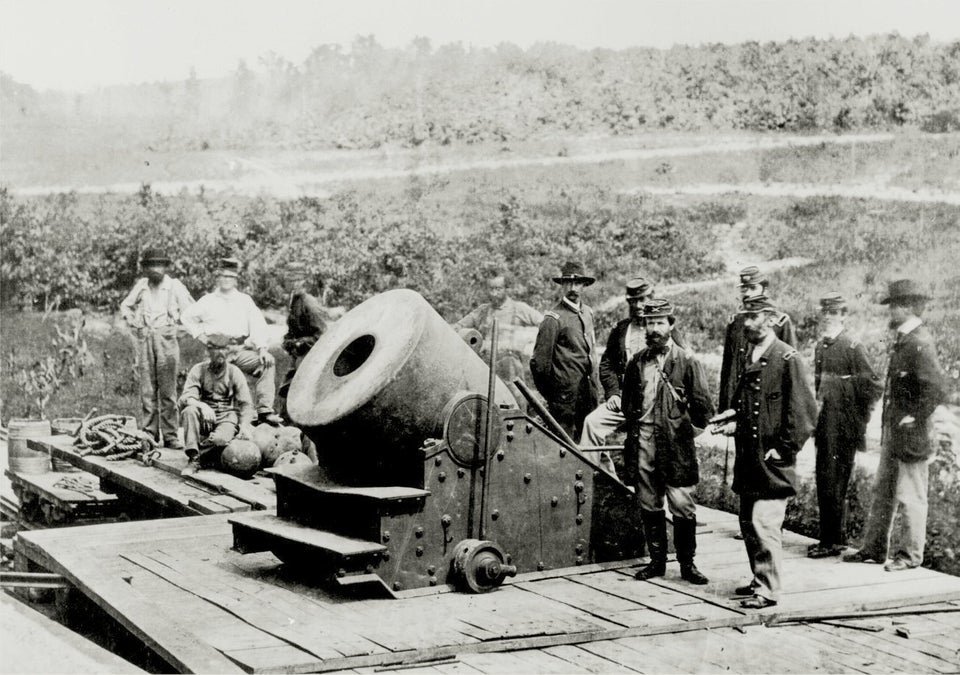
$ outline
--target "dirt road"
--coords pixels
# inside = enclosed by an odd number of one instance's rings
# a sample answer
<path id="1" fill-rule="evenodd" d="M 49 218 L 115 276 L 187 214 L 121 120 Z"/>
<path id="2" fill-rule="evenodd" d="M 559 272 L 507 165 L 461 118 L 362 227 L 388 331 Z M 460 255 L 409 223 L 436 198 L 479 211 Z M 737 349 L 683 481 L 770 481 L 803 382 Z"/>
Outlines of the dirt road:
<path id="1" fill-rule="evenodd" d="M 666 158 L 718 153 L 733 153 L 828 144 L 842 145 L 887 142 L 896 138 L 892 133 L 876 134 L 834 135 L 830 134 L 805 136 L 791 135 L 762 135 L 747 137 L 723 137 L 681 146 L 611 150 L 575 153 L 565 156 L 494 157 L 460 161 L 418 163 L 417 156 L 410 153 L 398 153 L 398 159 L 407 166 L 363 166 L 350 168 L 354 155 L 345 150 L 343 156 L 345 167 L 318 171 L 294 170 L 272 165 L 266 160 L 250 160 L 237 154 L 230 162 L 230 178 L 214 177 L 185 181 L 152 181 L 151 186 L 155 192 L 169 194 L 219 191 L 240 194 L 267 194 L 287 198 L 303 196 L 326 197 L 333 186 L 353 182 L 442 175 L 458 172 L 592 164 L 618 161 Z M 12 194 L 28 196 L 74 191 L 78 193 L 135 193 L 142 187 L 139 181 L 96 185 L 40 185 L 11 188 Z M 358 152 L 355 159 L 369 163 L 369 153 Z"/>
<path id="2" fill-rule="evenodd" d="M 949 192 L 924 188 L 912 190 L 900 187 L 874 184 L 851 185 L 821 184 L 817 185 L 784 183 L 763 184 L 759 183 L 745 183 L 741 184 L 700 184 L 665 187 L 660 185 L 642 185 L 627 192 L 631 193 L 700 195 L 743 194 L 776 197 L 801 197 L 826 196 L 908 202 L 960 205 L 960 192 Z"/>

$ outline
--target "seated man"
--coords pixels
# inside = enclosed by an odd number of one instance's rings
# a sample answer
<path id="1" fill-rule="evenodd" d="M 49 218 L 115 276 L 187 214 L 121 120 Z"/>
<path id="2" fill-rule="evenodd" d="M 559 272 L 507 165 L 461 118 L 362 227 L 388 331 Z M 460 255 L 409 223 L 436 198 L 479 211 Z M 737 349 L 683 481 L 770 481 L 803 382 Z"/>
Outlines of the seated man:
<path id="1" fill-rule="evenodd" d="M 251 438 L 254 407 L 244 374 L 239 368 L 227 361 L 230 337 L 220 334 L 206 335 L 208 359 L 192 367 L 187 376 L 183 392 L 178 401 L 180 412 L 180 423 L 184 430 L 185 453 L 189 459 L 188 469 L 195 469 L 216 459 L 222 449 L 236 437 Z"/>

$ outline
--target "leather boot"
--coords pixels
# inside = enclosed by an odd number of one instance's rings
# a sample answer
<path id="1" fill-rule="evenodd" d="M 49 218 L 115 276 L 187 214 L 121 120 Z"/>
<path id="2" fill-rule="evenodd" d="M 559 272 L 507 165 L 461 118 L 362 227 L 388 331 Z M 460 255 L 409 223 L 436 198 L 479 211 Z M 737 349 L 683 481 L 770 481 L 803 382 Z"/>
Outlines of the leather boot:
<path id="1" fill-rule="evenodd" d="M 667 551 L 666 520 L 664 511 L 641 511 L 645 539 L 650 555 L 650 563 L 641 569 L 634 575 L 637 580 L 646 580 L 656 577 L 661 577 L 665 575 L 666 555 Z"/>
<path id="2" fill-rule="evenodd" d="M 701 585 L 708 584 L 708 579 L 695 567 L 694 560 L 696 548 L 696 520 L 674 516 L 673 520 L 674 534 L 674 542 L 678 561 L 681 568 L 681 577 L 692 584 Z"/>

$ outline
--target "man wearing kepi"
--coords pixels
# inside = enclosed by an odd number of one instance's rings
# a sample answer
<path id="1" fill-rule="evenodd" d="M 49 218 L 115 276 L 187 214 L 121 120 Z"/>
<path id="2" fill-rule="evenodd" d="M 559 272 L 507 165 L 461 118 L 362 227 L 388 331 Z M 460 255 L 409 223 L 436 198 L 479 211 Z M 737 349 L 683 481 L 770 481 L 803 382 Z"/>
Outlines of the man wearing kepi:
<path id="1" fill-rule="evenodd" d="M 886 561 L 898 503 L 901 510 L 901 547 L 885 566 L 886 571 L 899 571 L 916 567 L 922 564 L 926 537 L 927 502 L 929 465 L 934 449 L 928 438 L 929 419 L 935 409 L 946 397 L 946 377 L 939 363 L 933 339 L 920 318 L 929 298 L 912 279 L 902 279 L 890 283 L 887 296 L 881 303 L 889 306 L 889 325 L 895 332 L 885 385 L 882 415 L 882 449 L 874 486 L 874 492 L 862 548 L 844 557 L 847 562 L 882 562 Z"/>
<path id="2" fill-rule="evenodd" d="M 193 337 L 206 344 L 209 335 L 216 333 L 227 336 L 231 343 L 228 360 L 246 374 L 256 378 L 255 385 L 256 405 L 259 421 L 275 425 L 281 424 L 283 420 L 274 410 L 275 388 L 275 361 L 267 347 L 267 329 L 264 317 L 250 296 L 236 289 L 240 263 L 236 258 L 222 258 L 217 271 L 217 289 L 203 297 L 182 314 L 181 320 Z"/>
<path id="3" fill-rule="evenodd" d="M 815 388 L 820 410 L 814 435 L 816 446 L 816 480 L 819 510 L 819 542 L 808 548 L 808 557 L 819 558 L 839 555 L 845 546 L 846 495 L 856 452 L 864 449 L 865 432 L 872 406 L 881 393 L 879 380 L 870 365 L 862 345 L 850 337 L 843 325 L 848 306 L 840 293 L 831 293 L 820 298 L 821 336 L 815 348 Z"/>
<path id="4" fill-rule="evenodd" d="M 719 387 L 719 410 L 731 409 L 733 395 L 737 387 L 738 380 L 747 362 L 747 355 L 752 349 L 744 331 L 745 315 L 738 313 L 733 316 L 726 329 Z M 739 290 L 742 301 L 763 295 L 768 295 L 769 281 L 756 266 L 748 266 L 739 272 Z M 797 343 L 794 327 L 789 315 L 776 309 L 772 315 L 772 329 L 776 337 L 789 346 L 795 347 Z"/>
<path id="5" fill-rule="evenodd" d="M 696 513 L 693 491 L 699 479 L 695 439 L 714 411 L 704 369 L 691 353 L 677 345 L 670 337 L 675 320 L 670 302 L 660 299 L 650 299 L 644 304 L 642 312 L 646 346 L 632 357 L 625 370 L 622 391 L 622 407 L 628 434 L 624 452 L 624 467 L 627 481 L 635 485 L 646 542 L 650 552 L 650 563 L 635 574 L 641 581 L 665 575 L 667 547 L 665 497 L 673 518 L 674 541 L 682 578 L 694 584 L 705 584 L 709 581 L 694 565 Z"/>
<path id="6" fill-rule="evenodd" d="M 626 302 L 628 306 L 629 316 L 615 325 L 609 336 L 605 350 L 599 362 L 599 378 L 604 391 L 605 401 L 588 414 L 584 421 L 582 433 L 579 440 L 580 446 L 597 446 L 603 444 L 607 436 L 622 429 L 625 419 L 622 409 L 621 387 L 626 366 L 632 356 L 645 346 L 645 335 L 643 315 L 643 305 L 652 295 L 652 287 L 645 279 L 638 277 L 626 282 Z M 603 451 L 600 455 L 599 464 L 612 474 L 617 475 L 610 454 Z"/>
<path id="7" fill-rule="evenodd" d="M 165 274 L 171 261 L 160 249 L 150 248 L 145 251 L 140 262 L 145 276 L 137 281 L 120 306 L 121 316 L 135 334 L 140 385 L 141 411 L 141 428 L 150 433 L 164 446 L 175 449 L 183 447 L 178 435 L 177 394 L 177 379 L 180 355 L 178 339 L 178 326 L 182 313 L 195 301 L 180 281 Z"/>
<path id="8" fill-rule="evenodd" d="M 745 608 L 760 609 L 777 603 L 781 587 L 782 529 L 787 499 L 796 494 L 795 456 L 812 432 L 817 413 L 815 398 L 805 378 L 805 369 L 796 350 L 776 337 L 774 330 L 779 312 L 765 295 L 744 299 L 741 312 L 744 317 L 744 331 L 751 348 L 732 400 L 735 419 L 714 430 L 734 437 L 736 449 L 733 489 L 740 497 L 740 524 L 753 576 L 749 584 L 736 589 L 737 595 L 750 595 L 740 603 Z"/>
<path id="9" fill-rule="evenodd" d="M 593 314 L 593 310 L 581 301 L 582 289 L 594 283 L 595 278 L 585 275 L 583 265 L 578 262 L 568 262 L 563 265 L 560 276 L 552 279 L 561 286 L 562 298 L 552 309 L 546 312 L 539 329 L 531 362 L 531 370 L 536 386 L 546 401 L 548 409 L 571 438 L 579 438 L 584 418 L 598 405 L 600 388 L 597 376 Z"/>
<path id="10" fill-rule="evenodd" d="M 217 334 L 208 334 L 206 340 L 208 359 L 192 367 L 188 374 L 179 403 L 184 430 L 185 452 L 189 460 L 189 468 L 194 469 L 203 464 L 210 464 L 204 459 L 222 450 L 234 437 L 252 438 L 253 405 L 245 377 L 238 367 L 228 362 L 228 350 L 232 341 L 228 336 Z"/>

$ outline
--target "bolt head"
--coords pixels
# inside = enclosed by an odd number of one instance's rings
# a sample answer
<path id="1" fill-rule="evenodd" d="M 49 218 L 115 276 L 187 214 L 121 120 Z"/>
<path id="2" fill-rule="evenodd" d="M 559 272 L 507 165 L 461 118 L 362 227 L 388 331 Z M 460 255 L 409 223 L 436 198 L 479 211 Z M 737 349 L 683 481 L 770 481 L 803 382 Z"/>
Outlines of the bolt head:
<path id="1" fill-rule="evenodd" d="M 436 466 L 441 466 L 442 462 L 442 461 L 441 457 L 437 456 L 434 461 L 434 462 Z"/>
<path id="2" fill-rule="evenodd" d="M 491 513 L 491 519 L 494 520 L 498 520 L 500 515 L 498 510 L 494 509 Z"/>
<path id="3" fill-rule="evenodd" d="M 561 458 L 565 457 L 566 453 L 567 453 L 566 449 L 561 448 L 559 451 L 559 455 Z"/>
<path id="4" fill-rule="evenodd" d="M 525 432 L 528 434 L 532 433 L 533 429 L 533 425 L 529 423 L 528 422 L 525 426 Z"/>
<path id="5" fill-rule="evenodd" d="M 422 546 L 417 546 L 415 552 L 417 557 L 419 557 L 423 556 L 424 550 Z"/>
<path id="6" fill-rule="evenodd" d="M 551 496 L 551 506 L 555 507 L 557 506 L 559 501 L 557 497 L 553 496 L 552 498 Z"/>
<path id="7" fill-rule="evenodd" d="M 415 536 L 418 538 L 422 538 L 424 534 L 424 529 L 421 527 L 417 527 L 415 530 Z"/>
<path id="8" fill-rule="evenodd" d="M 577 556 L 575 560 L 575 564 L 578 565 L 582 565 L 583 563 L 583 557 L 581 556 Z"/>
<path id="9" fill-rule="evenodd" d="M 458 478 L 463 478 L 465 475 L 465 470 L 461 467 L 457 469 L 457 474 Z"/>
<path id="10" fill-rule="evenodd" d="M 509 442 L 513 440 L 514 439 L 514 435 L 512 431 L 506 433 L 506 440 Z"/>
<path id="11" fill-rule="evenodd" d="M 444 472 L 440 472 L 437 477 L 438 482 L 444 482 L 446 479 L 446 473 Z"/>
<path id="12" fill-rule="evenodd" d="M 390 541 L 391 537 L 391 535 L 389 531 L 384 531 L 382 535 L 382 541 L 385 543 Z"/>
<path id="13" fill-rule="evenodd" d="M 496 457 L 498 461 L 502 461 L 504 459 L 505 455 L 504 451 L 502 450 L 498 450 L 496 454 Z"/>
<path id="14" fill-rule="evenodd" d="M 537 570 L 539 571 L 543 571 L 545 568 L 545 564 L 541 561 L 537 563 Z"/>
<path id="15" fill-rule="evenodd" d="M 530 483 L 532 479 L 532 475 L 530 473 L 526 473 L 523 478 L 524 482 L 526 483 Z"/>
<path id="16" fill-rule="evenodd" d="M 430 586 L 436 586 L 438 582 L 437 578 L 434 576 L 430 576 L 428 581 Z"/>
<path id="17" fill-rule="evenodd" d="M 427 569 L 427 573 L 431 576 L 435 575 L 436 569 L 437 568 L 433 565 L 429 565 Z"/>
<path id="18" fill-rule="evenodd" d="M 402 589 L 402 585 L 399 581 L 395 581 L 393 584 L 393 589 L 394 591 L 398 591 Z"/>
<path id="19" fill-rule="evenodd" d="M 575 474 L 576 481 L 577 480 L 581 480 L 583 477 L 583 471 L 581 470 L 577 470 Z"/>
<path id="20" fill-rule="evenodd" d="M 581 514 L 577 514 L 576 519 L 576 523 L 578 524 L 582 524 L 584 519 L 583 515 Z"/>
<path id="21" fill-rule="evenodd" d="M 508 431 L 512 431 L 514 427 L 514 423 L 512 420 L 508 420 L 510 421 L 507 421 L 505 426 Z"/>
<path id="22" fill-rule="evenodd" d="M 336 571 L 336 575 L 339 579 L 347 575 L 345 569 L 341 568 Z"/>
<path id="23" fill-rule="evenodd" d="M 452 519 L 450 515 L 444 514 L 441 518 L 441 525 L 445 528 L 450 526 L 452 522 Z"/>

